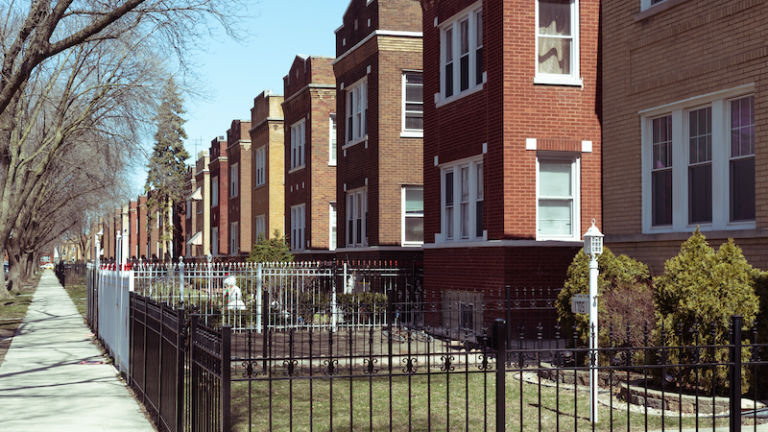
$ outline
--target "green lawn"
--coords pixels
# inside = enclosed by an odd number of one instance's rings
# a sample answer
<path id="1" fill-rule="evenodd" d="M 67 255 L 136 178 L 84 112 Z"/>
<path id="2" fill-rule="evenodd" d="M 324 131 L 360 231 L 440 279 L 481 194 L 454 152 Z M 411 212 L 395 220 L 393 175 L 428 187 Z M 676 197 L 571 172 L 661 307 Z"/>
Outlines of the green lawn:
<path id="1" fill-rule="evenodd" d="M 75 305 L 78 311 L 84 319 L 86 319 L 87 309 L 87 287 L 84 281 L 81 283 L 76 283 L 68 284 L 65 288 L 65 290 L 68 294 Z"/>
<path id="2" fill-rule="evenodd" d="M 4 300 L 0 300 L 0 363 L 1 363 L 17 329 L 25 317 L 29 304 L 30 304 L 40 278 L 39 273 L 29 283 L 25 284 L 20 292 L 12 294 L 11 298 Z"/>
<path id="3" fill-rule="evenodd" d="M 484 387 L 484 374 L 470 374 L 468 379 L 456 370 L 446 382 L 446 375 L 433 375 L 429 379 L 425 376 L 412 376 L 409 394 L 408 377 L 395 377 L 390 385 L 388 378 L 364 378 L 352 380 L 353 411 L 350 413 L 350 379 L 333 379 L 333 392 L 327 379 L 311 380 L 312 397 L 310 397 L 310 380 L 273 381 L 271 386 L 265 381 L 246 382 L 232 382 L 232 410 L 234 431 L 248 431 L 248 394 L 251 398 L 251 431 L 270 431 L 269 400 L 272 406 L 271 430 L 280 431 L 288 430 L 309 431 L 310 417 L 314 431 L 330 431 L 331 400 L 333 403 L 333 430 L 367 430 L 382 431 L 391 429 L 396 431 L 413 430 L 467 430 L 474 431 L 495 430 L 495 385 L 494 374 L 487 374 L 487 387 Z M 537 384 L 523 383 L 523 431 L 590 430 L 588 392 L 579 391 L 577 409 L 578 424 L 574 424 L 574 391 L 561 389 L 559 395 L 555 388 L 542 386 L 540 406 Z M 506 380 L 506 431 L 521 431 L 520 382 L 509 373 Z M 613 410 L 613 430 L 627 431 L 627 410 Z M 605 431 L 611 430 L 608 407 L 601 405 L 600 418 L 596 430 Z M 645 420 L 642 413 L 632 413 L 629 418 L 630 430 L 644 430 Z M 649 430 L 661 429 L 661 417 L 648 415 Z M 677 416 L 665 418 L 664 424 L 667 429 L 678 428 Z M 711 419 L 700 418 L 699 428 L 711 428 Z M 683 418 L 683 427 L 695 427 L 694 418 Z M 719 419 L 717 425 L 727 425 L 727 419 Z"/>

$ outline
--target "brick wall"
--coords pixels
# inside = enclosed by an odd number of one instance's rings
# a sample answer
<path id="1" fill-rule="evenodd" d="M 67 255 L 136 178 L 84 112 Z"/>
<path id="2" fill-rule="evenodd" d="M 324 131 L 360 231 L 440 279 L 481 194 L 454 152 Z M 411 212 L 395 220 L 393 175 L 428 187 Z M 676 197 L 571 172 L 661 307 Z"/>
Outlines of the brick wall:
<path id="1" fill-rule="evenodd" d="M 238 222 L 238 250 L 228 250 L 230 255 L 244 255 L 250 253 L 252 242 L 251 228 L 252 196 L 253 186 L 252 188 L 253 164 L 251 152 L 250 121 L 233 120 L 230 128 L 227 132 L 227 140 L 228 144 L 227 151 L 229 167 L 237 163 L 238 177 L 238 192 L 236 196 L 227 196 L 229 222 L 226 226 L 228 242 L 231 235 L 230 228 L 233 222 Z M 229 179 L 226 187 L 229 188 Z"/>
<path id="2" fill-rule="evenodd" d="M 211 187 L 213 187 L 213 179 L 217 177 L 218 204 L 214 206 L 212 202 L 211 215 L 211 229 L 218 228 L 218 254 L 229 254 L 229 216 L 228 212 L 229 190 L 229 160 L 227 156 L 227 141 L 216 138 L 211 142 L 210 153 L 211 161 L 209 165 L 211 174 Z"/>
<path id="3" fill-rule="evenodd" d="M 140 252 L 138 256 L 140 258 L 147 259 L 147 209 L 146 205 L 147 197 L 142 195 L 138 197 L 137 210 L 138 234 L 138 243 Z"/>
<path id="4" fill-rule="evenodd" d="M 648 263 L 656 273 L 663 271 L 663 261 L 677 253 L 681 242 L 689 233 L 674 235 L 642 235 L 641 116 L 638 111 L 752 83 L 755 87 L 755 174 L 756 230 L 707 232 L 708 227 L 702 227 L 708 237 L 718 243 L 729 237 L 735 237 L 751 264 L 768 269 L 768 259 L 762 250 L 768 239 L 768 168 L 764 161 L 768 152 L 768 99 L 765 92 L 768 78 L 764 71 L 768 54 L 764 34 L 768 19 L 768 3 L 755 0 L 725 2 L 713 0 L 687 1 L 662 4 L 641 13 L 639 0 L 615 0 L 604 4 L 602 59 L 604 82 L 604 108 L 603 131 L 605 144 L 603 172 L 603 205 L 607 245 L 617 252 L 627 253 Z"/>
<path id="5" fill-rule="evenodd" d="M 254 99 L 254 104 L 251 110 L 251 122 L 252 128 L 250 129 L 251 145 L 253 150 L 252 159 L 256 149 L 265 146 L 266 156 L 266 185 L 253 190 L 252 197 L 252 213 L 251 225 L 256 216 L 264 214 L 266 221 L 266 229 L 269 236 L 273 236 L 275 229 L 280 235 L 284 235 L 284 204 L 285 188 L 283 183 L 284 179 L 284 148 L 283 113 L 282 108 L 283 96 L 273 94 L 269 91 L 265 91 Z M 251 231 L 251 244 L 258 239 L 253 238 L 255 231 Z"/>

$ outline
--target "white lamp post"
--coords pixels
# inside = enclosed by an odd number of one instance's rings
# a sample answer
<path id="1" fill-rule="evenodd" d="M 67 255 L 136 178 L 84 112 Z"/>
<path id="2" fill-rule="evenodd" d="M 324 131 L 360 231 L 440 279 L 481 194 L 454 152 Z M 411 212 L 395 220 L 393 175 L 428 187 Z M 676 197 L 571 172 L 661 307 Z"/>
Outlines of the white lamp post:
<path id="1" fill-rule="evenodd" d="M 604 236 L 595 225 L 595 221 L 593 218 L 592 225 L 584 235 L 584 252 L 590 256 L 589 271 L 589 338 L 590 360 L 590 420 L 593 424 L 598 422 L 598 401 L 597 397 L 598 369 L 598 312 L 597 301 L 598 291 L 597 287 L 599 274 L 597 258 L 603 253 L 603 240 Z"/>

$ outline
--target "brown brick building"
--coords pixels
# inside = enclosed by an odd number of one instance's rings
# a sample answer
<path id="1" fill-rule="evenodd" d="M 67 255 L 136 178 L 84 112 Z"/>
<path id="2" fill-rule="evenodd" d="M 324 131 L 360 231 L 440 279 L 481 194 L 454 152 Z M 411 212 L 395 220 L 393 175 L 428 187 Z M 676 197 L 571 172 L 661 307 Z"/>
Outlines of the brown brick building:
<path id="1" fill-rule="evenodd" d="M 211 182 L 211 252 L 212 256 L 227 255 L 229 252 L 229 219 L 228 215 L 229 205 L 229 166 L 227 149 L 229 145 L 225 137 L 221 136 L 212 140 L 209 152 L 211 160 L 209 165 Z"/>
<path id="2" fill-rule="evenodd" d="M 285 130 L 285 202 L 286 230 L 291 248 L 302 259 L 302 252 L 314 252 L 334 250 L 336 245 L 336 102 L 336 91 L 332 59 L 323 57 L 308 57 L 298 55 L 295 59 L 288 74 L 283 78 L 285 99 L 282 105 L 283 109 Z M 257 168 L 255 181 L 263 183 L 265 179 L 263 168 Z M 257 219 L 253 228 L 264 234 L 264 221 Z M 253 159 L 261 164 L 266 160 L 263 154 L 256 154 Z"/>
<path id="3" fill-rule="evenodd" d="M 138 237 L 137 241 L 139 250 L 137 257 L 145 260 L 150 256 L 148 239 L 147 220 L 147 196 L 142 195 L 137 198 L 137 213 L 138 233 Z"/>
<path id="4" fill-rule="evenodd" d="M 190 227 L 186 241 L 186 248 L 185 257 L 189 258 L 198 257 L 205 257 L 211 253 L 211 221 L 211 183 L 209 166 L 210 160 L 208 152 L 204 150 L 198 154 L 198 158 L 194 166 L 190 167 L 190 171 L 187 176 L 188 188 L 192 190 L 187 203 L 185 218 L 187 226 Z"/>
<path id="5" fill-rule="evenodd" d="M 137 201 L 130 201 L 128 207 L 129 229 L 129 249 L 128 258 L 135 259 L 140 256 L 139 245 L 139 238 L 138 231 L 139 227 L 138 214 L 138 206 Z"/>
<path id="6" fill-rule="evenodd" d="M 422 147 L 423 143 L 422 52 L 421 6 L 417 0 L 352 0 L 343 17 L 343 24 L 336 32 L 336 58 L 333 63 L 336 80 L 338 162 L 336 184 L 337 220 L 337 255 L 341 258 L 391 258 L 408 260 L 420 257 L 420 247 L 423 241 L 423 213 Z"/>
<path id="7" fill-rule="evenodd" d="M 252 246 L 251 223 L 252 201 L 252 179 L 253 173 L 251 147 L 251 141 L 249 132 L 251 123 L 245 120 L 233 120 L 230 128 L 227 132 L 227 152 L 229 168 L 228 219 L 229 256 L 249 255 Z"/>
<path id="8" fill-rule="evenodd" d="M 424 37 L 424 151 L 424 282 L 429 300 L 461 310 L 458 321 L 449 324 L 474 330 L 493 317 L 482 315 L 479 305 L 497 301 L 508 284 L 514 297 L 533 292 L 537 298 L 562 286 L 568 264 L 582 245 L 581 236 L 594 217 L 601 224 L 600 184 L 601 152 L 600 108 L 598 72 L 599 1 L 520 0 L 516 1 L 422 0 Z M 514 317 L 515 321 L 534 326 L 554 319 L 554 313 L 529 311 Z"/>
<path id="9" fill-rule="evenodd" d="M 761 163 L 768 154 L 768 78 L 765 67 L 768 55 L 764 34 L 768 24 L 768 3 L 761 1 L 610 0 L 603 2 L 603 102 L 605 110 L 603 128 L 605 147 L 603 195 L 606 242 L 615 252 L 626 253 L 648 264 L 656 275 L 662 272 L 664 261 L 678 252 L 681 243 L 698 225 L 713 245 L 733 237 L 752 265 L 768 269 L 768 165 Z"/>
<path id="10" fill-rule="evenodd" d="M 280 236 L 284 235 L 285 207 L 284 166 L 284 144 L 283 113 L 282 108 L 283 96 L 274 94 L 270 91 L 265 90 L 255 98 L 251 112 L 251 125 L 250 132 L 252 152 L 251 178 L 265 180 L 254 182 L 251 198 L 252 211 L 251 228 L 250 232 L 251 238 L 249 248 L 258 239 L 257 235 L 262 232 L 261 225 L 263 220 L 264 231 L 268 236 L 273 237 L 276 230 Z M 263 162 L 255 159 L 263 154 Z"/>

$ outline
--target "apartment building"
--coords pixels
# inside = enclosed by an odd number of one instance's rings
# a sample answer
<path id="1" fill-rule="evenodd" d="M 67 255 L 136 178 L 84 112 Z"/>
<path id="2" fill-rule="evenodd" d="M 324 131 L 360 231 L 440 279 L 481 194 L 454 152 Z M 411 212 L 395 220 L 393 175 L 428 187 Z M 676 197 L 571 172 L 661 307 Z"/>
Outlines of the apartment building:
<path id="1" fill-rule="evenodd" d="M 209 166 L 210 160 L 208 152 L 204 150 L 198 154 L 198 159 L 193 167 L 193 172 L 191 178 L 195 183 L 190 182 L 194 188 L 187 202 L 187 208 L 190 216 L 187 220 L 190 227 L 189 237 L 186 241 L 187 250 L 185 256 L 189 258 L 201 258 L 206 257 L 211 254 L 211 182 Z"/>
<path id="2" fill-rule="evenodd" d="M 147 212 L 147 198 L 144 194 L 137 197 L 137 213 L 138 235 L 137 241 L 139 250 L 137 257 L 144 260 L 151 256 L 149 246 Z"/>
<path id="3" fill-rule="evenodd" d="M 428 298 L 455 310 L 450 326 L 476 331 L 495 317 L 483 313 L 481 306 L 498 302 L 509 285 L 513 297 L 540 298 L 561 287 L 569 264 L 582 245 L 581 237 L 593 218 L 601 225 L 600 183 L 601 155 L 600 107 L 598 71 L 599 1 L 557 0 L 511 1 L 423 0 L 424 81 L 424 283 Z M 534 327 L 540 322 L 553 323 L 554 311 L 522 311 L 513 318 L 515 323 Z"/>
<path id="4" fill-rule="evenodd" d="M 139 244 L 139 236 L 138 205 L 137 201 L 129 201 L 128 206 L 129 235 L 128 248 L 129 251 L 127 257 L 133 259 L 140 257 Z"/>
<path id="5" fill-rule="evenodd" d="M 698 225 L 712 244 L 717 245 L 733 237 L 751 264 L 763 268 L 768 266 L 768 165 L 758 162 L 768 155 L 768 75 L 764 72 L 768 51 L 765 42 L 768 3 L 761 1 L 610 0 L 604 3 L 602 51 L 605 158 L 603 166 L 603 191 L 606 244 L 616 252 L 625 253 L 647 263 L 655 275 L 663 272 L 664 261 L 679 252 L 680 245 Z"/>
<path id="6" fill-rule="evenodd" d="M 285 234 L 284 139 L 284 122 L 282 104 L 284 100 L 283 96 L 274 94 L 270 90 L 265 90 L 255 98 L 251 112 L 251 127 L 249 131 L 252 149 L 251 156 L 253 160 L 251 165 L 254 182 L 251 198 L 252 212 L 252 228 L 250 232 L 251 237 L 249 247 L 258 240 L 260 234 L 265 233 L 266 236 L 273 237 L 276 231 L 281 237 Z"/>
<path id="7" fill-rule="evenodd" d="M 335 250 L 336 246 L 336 113 L 336 87 L 331 58 L 297 55 L 294 60 L 288 74 L 283 78 L 285 99 L 282 105 L 285 129 L 285 202 L 286 230 L 291 249 L 298 259 L 310 259 L 313 255 Z M 257 220 L 254 226 L 259 231 L 256 235 L 264 235 L 263 221 Z M 265 179 L 262 170 L 256 172 L 255 183 L 264 183 Z M 264 161 L 264 154 L 256 154 L 253 160 Z"/>
<path id="8" fill-rule="evenodd" d="M 423 189 L 422 166 L 423 136 L 422 14 L 422 7 L 417 0 L 352 0 L 343 16 L 343 23 L 336 31 L 336 58 L 333 63 L 336 82 L 337 143 L 336 205 L 337 209 L 337 255 L 341 258 L 381 258 L 407 261 L 421 258 L 420 246 L 423 242 Z"/>
<path id="9" fill-rule="evenodd" d="M 252 204 L 252 165 L 253 161 L 251 152 L 250 121 L 242 120 L 233 120 L 227 134 L 227 152 L 229 164 L 228 190 L 228 226 L 229 254 L 232 256 L 249 255 L 252 244 L 251 222 Z"/>
<path id="10" fill-rule="evenodd" d="M 209 165 L 211 181 L 211 253 L 214 257 L 229 254 L 229 219 L 228 215 L 229 207 L 229 162 L 227 150 L 228 146 L 228 142 L 224 136 L 220 136 L 211 141 L 210 152 L 210 156 L 211 160 Z"/>

